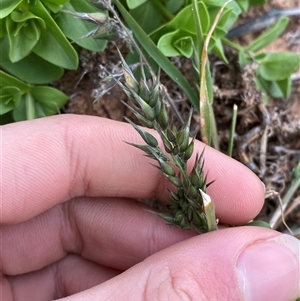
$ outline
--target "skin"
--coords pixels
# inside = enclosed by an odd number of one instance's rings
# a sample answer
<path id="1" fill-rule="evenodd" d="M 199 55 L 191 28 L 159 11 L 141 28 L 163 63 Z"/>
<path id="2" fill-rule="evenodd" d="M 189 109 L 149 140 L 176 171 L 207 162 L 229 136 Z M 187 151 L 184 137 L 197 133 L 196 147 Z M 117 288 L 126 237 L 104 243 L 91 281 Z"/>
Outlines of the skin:
<path id="1" fill-rule="evenodd" d="M 246 246 L 258 241 L 278 236 L 277 232 L 266 229 L 253 227 L 239 227 L 220 230 L 202 235 L 168 226 L 159 218 L 145 210 L 146 206 L 134 199 L 149 198 L 166 193 L 166 187 L 171 188 L 158 170 L 149 164 L 150 160 L 143 153 L 124 142 L 143 143 L 131 125 L 95 117 L 68 115 L 62 115 L 8 125 L 1 127 L 2 145 L 2 203 L 0 207 L 1 225 L 0 232 L 1 238 L 0 259 L 2 300 L 49 300 L 67 297 L 65 300 L 153 300 L 243 300 L 235 276 L 234 266 L 238 255 Z M 264 198 L 264 187 L 258 178 L 245 166 L 205 145 L 205 169 L 208 173 L 208 181 L 215 180 L 207 191 L 215 202 L 217 216 L 221 224 L 243 224 L 254 218 L 261 209 Z M 200 154 L 204 146 L 200 141 L 194 146 Z"/>

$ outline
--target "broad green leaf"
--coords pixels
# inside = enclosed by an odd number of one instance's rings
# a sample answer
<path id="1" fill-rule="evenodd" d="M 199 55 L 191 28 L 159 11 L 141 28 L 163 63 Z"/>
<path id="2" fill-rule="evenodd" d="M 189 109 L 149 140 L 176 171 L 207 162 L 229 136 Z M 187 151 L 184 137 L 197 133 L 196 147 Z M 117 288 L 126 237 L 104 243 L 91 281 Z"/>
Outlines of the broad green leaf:
<path id="1" fill-rule="evenodd" d="M 38 118 L 41 117 L 45 117 L 46 115 L 40 105 L 34 100 L 33 96 L 29 93 L 26 93 L 28 94 L 22 96 L 19 106 L 16 107 L 12 112 L 13 119 L 16 121 L 20 121 Z"/>
<path id="2" fill-rule="evenodd" d="M 6 24 L 7 36 L 9 40 L 10 47 L 9 48 L 9 55 L 11 62 L 16 62 L 22 59 L 28 55 L 32 50 L 37 43 L 40 36 L 41 31 L 40 27 L 45 23 L 39 18 L 30 13 L 26 14 L 27 15 L 18 12 L 14 12 L 6 18 Z M 17 22 L 14 20 L 18 20 Z"/>
<path id="3" fill-rule="evenodd" d="M 52 64 L 44 60 L 38 56 L 32 53 L 21 61 L 15 63 L 11 63 L 8 56 L 8 43 L 4 43 L 6 39 L 3 39 L 0 43 L 0 54 L 1 52 L 0 61 L 0 66 L 5 70 L 22 80 L 28 83 L 35 84 L 45 84 L 50 83 L 60 78 L 63 74 L 63 69 Z"/>
<path id="4" fill-rule="evenodd" d="M 42 106 L 47 108 L 52 111 L 53 111 L 53 114 L 57 113 L 60 108 L 68 101 L 68 96 L 62 92 L 52 87 L 44 86 L 36 86 L 31 89 L 31 92 L 36 101 L 38 101 Z"/>
<path id="5" fill-rule="evenodd" d="M 69 14 L 62 12 L 56 20 L 56 22 L 66 36 L 80 46 L 91 51 L 98 51 L 100 52 L 104 50 L 107 44 L 107 40 L 95 39 L 94 37 L 82 38 L 81 37 L 94 30 L 98 26 L 90 22 L 84 21 L 77 18 Z M 64 6 L 64 10 L 72 11 L 77 12 L 85 12 L 89 13 L 102 12 L 100 10 L 90 3 L 85 1 L 80 1 L 72 0 Z M 73 29 L 76 28 L 76 30 Z"/>
<path id="6" fill-rule="evenodd" d="M 33 50 L 36 54 L 44 59 L 57 66 L 67 69 L 75 70 L 78 66 L 78 56 L 74 48 L 69 42 L 58 26 L 43 5 L 39 2 L 35 5 L 30 5 L 29 8 L 31 12 L 38 16 L 42 18 L 46 24 L 47 28 L 41 30 L 41 36 L 37 44 Z"/>
<path id="7" fill-rule="evenodd" d="M 262 34 L 255 39 L 251 44 L 244 48 L 247 50 L 251 52 L 256 52 L 261 49 L 265 47 L 271 43 L 275 40 L 283 33 L 287 26 L 289 22 L 289 18 L 285 17 L 281 17 L 274 25 Z"/>
<path id="8" fill-rule="evenodd" d="M 152 32 L 150 36 L 154 43 L 157 43 L 158 41 L 163 35 L 176 30 L 179 29 L 183 29 L 192 33 L 196 34 L 195 21 L 194 21 L 192 5 L 189 5 L 183 9 L 177 14 L 175 18 L 166 24 L 157 29 L 156 31 Z M 209 26 L 209 24 L 208 24 L 204 26 Z M 199 8 L 200 6 L 202 4 L 199 4 Z"/>
<path id="9" fill-rule="evenodd" d="M 25 100 L 25 96 L 24 94 L 21 98 L 19 105 L 12 111 L 12 113 L 14 121 L 21 121 L 26 120 L 26 107 Z"/>
<path id="10" fill-rule="evenodd" d="M 194 107 L 199 111 L 199 103 L 197 97 L 189 84 L 179 70 L 165 57 L 148 36 L 139 26 L 126 10 L 121 4 L 118 0 L 115 0 L 116 5 L 125 20 L 133 32 L 138 41 L 144 49 L 156 62 L 183 90 L 186 94 Z"/>
<path id="11" fill-rule="evenodd" d="M 282 97 L 287 99 L 288 98 L 290 97 L 292 88 L 292 81 L 291 77 L 288 77 L 282 80 L 278 81 L 275 82 L 279 88 L 282 93 Z"/>
<path id="12" fill-rule="evenodd" d="M 166 34 L 163 36 L 161 38 L 158 42 L 157 46 L 165 56 L 170 57 L 181 55 L 183 55 L 188 58 L 192 57 L 193 51 L 193 44 L 194 44 L 193 40 L 192 35 L 184 30 L 176 30 L 176 31 Z M 195 36 L 194 34 L 194 38 L 195 40 Z"/>
<path id="13" fill-rule="evenodd" d="M 0 19 L 2 19 L 9 15 L 23 0 L 1 0 L 0 9 Z"/>
<path id="14" fill-rule="evenodd" d="M 129 9 L 134 9 L 139 6 L 143 4 L 149 0 L 128 0 L 126 1 Z"/>
<path id="15" fill-rule="evenodd" d="M 13 86 L 19 89 L 22 94 L 26 93 L 31 87 L 30 85 L 25 83 L 9 74 L 5 73 L 4 71 L 0 70 L 0 87 Z"/>
<path id="16" fill-rule="evenodd" d="M 161 38 L 158 42 L 157 45 L 158 49 L 162 52 L 162 54 L 168 57 L 180 56 L 180 52 L 174 47 L 172 43 L 174 35 L 180 31 L 178 29 L 177 31 L 171 32 L 164 35 Z"/>
<path id="17" fill-rule="evenodd" d="M 191 36 L 185 36 L 187 37 L 182 37 L 174 41 L 174 46 L 180 53 L 182 55 L 188 58 L 191 58 L 192 55 L 194 50 L 193 47 L 194 44 Z"/>
<path id="18" fill-rule="evenodd" d="M 226 63 L 228 63 L 228 61 L 224 52 L 224 50 L 223 45 L 220 39 L 217 39 L 213 41 L 213 37 L 213 35 L 211 39 L 213 42 L 212 44 L 213 46 L 212 51 L 221 59 Z"/>
<path id="19" fill-rule="evenodd" d="M 244 12 L 248 11 L 249 7 L 249 0 L 236 0 L 236 1 Z"/>
<path id="20" fill-rule="evenodd" d="M 269 53 L 265 54 L 264 60 L 258 60 L 259 66 L 257 69 L 257 73 L 263 78 L 270 81 L 279 81 L 284 79 L 288 77 L 297 70 L 300 64 L 300 55 L 295 53 L 289 52 L 278 52 L 274 53 Z"/>
<path id="21" fill-rule="evenodd" d="M 265 91 L 268 95 L 273 97 L 276 98 L 282 98 L 284 97 L 282 92 L 280 88 L 275 81 L 267 81 L 265 82 L 264 83 Z"/>
<path id="22" fill-rule="evenodd" d="M 285 98 L 285 99 L 289 98 L 289 97 L 291 93 L 291 86 L 292 82 L 290 77 L 280 81 L 269 81 L 265 80 L 262 78 L 257 78 L 255 81 L 259 89 L 260 89 L 265 92 L 269 95 L 275 98 Z"/>
<path id="23" fill-rule="evenodd" d="M 166 3 L 166 7 L 170 12 L 171 13 L 173 14 L 179 11 L 182 7 L 184 4 L 185 0 L 168 0 Z"/>
<path id="24" fill-rule="evenodd" d="M 201 52 L 201 51 L 203 47 L 204 39 L 204 35 L 200 17 L 199 8 L 199 7 L 196 0 L 192 2 L 193 16 L 196 35 L 195 44 L 194 49 L 195 47 L 194 55 L 195 65 L 198 70 L 200 70 Z M 206 14 L 207 12 L 206 16 L 208 16 L 207 24 L 210 24 L 209 20 L 209 16 L 207 11 L 205 8 Z M 203 4 L 201 1 L 201 5 Z"/>
<path id="25" fill-rule="evenodd" d="M 47 2 L 45 3 L 44 4 L 47 9 L 55 14 L 59 12 L 62 8 L 63 7 L 62 5 L 58 5 Z"/>
<path id="26" fill-rule="evenodd" d="M 21 91 L 17 87 L 11 86 L 3 86 L 5 87 L 0 87 L 0 115 L 2 115 L 14 109 L 19 104 L 21 97 Z"/>
<path id="27" fill-rule="evenodd" d="M 199 16 L 198 16 L 200 20 L 201 27 L 202 33 L 203 34 L 207 33 L 211 24 L 211 21 L 209 13 L 206 5 L 201 1 L 198 4 L 198 8 Z M 195 25 L 194 26 L 195 28 Z"/>
<path id="28" fill-rule="evenodd" d="M 10 16 L 12 21 L 18 23 L 22 23 L 27 21 L 28 20 L 34 19 L 38 21 L 41 27 L 46 28 L 45 23 L 41 18 L 33 14 L 28 10 L 26 8 L 26 10 L 24 10 L 20 9 L 13 11 Z"/>
<path id="29" fill-rule="evenodd" d="M 22 96 L 19 106 L 13 110 L 13 117 L 15 121 L 19 121 L 43 117 L 53 115 L 59 113 L 59 109 L 67 102 L 68 98 L 65 94 L 58 90 L 54 88 L 46 86 L 36 86 L 31 89 L 27 94 Z"/>
<path id="30" fill-rule="evenodd" d="M 264 92 L 262 96 L 262 100 L 264 104 L 268 104 L 269 100 L 268 94 L 269 96 L 270 94 L 270 86 L 272 82 L 265 80 L 258 75 L 256 74 L 255 78 L 254 76 L 254 81 L 256 85 L 257 88 L 263 92 Z"/>
<path id="31" fill-rule="evenodd" d="M 187 31 L 197 36 L 197 40 L 196 47 L 199 48 L 203 42 L 203 38 L 208 32 L 211 26 L 211 20 L 215 19 L 216 16 L 220 8 L 223 4 L 223 1 L 209 1 L 212 2 L 208 5 L 206 2 L 200 1 L 196 4 L 198 15 L 196 21 L 194 12 L 193 5 L 189 5 L 180 11 L 175 18 L 165 25 L 159 28 L 150 35 L 151 39 L 156 43 L 165 35 L 180 29 Z M 236 20 L 238 15 L 241 11 L 237 4 L 235 3 L 230 6 L 230 2 L 224 10 L 221 16 L 213 34 L 213 38 L 210 42 L 210 48 L 213 48 L 216 39 L 224 37 L 228 31 L 228 30 Z M 217 50 L 221 49 L 217 46 Z M 199 32 L 198 27 L 201 27 Z M 220 51 L 217 52 L 220 54 Z"/>
<path id="32" fill-rule="evenodd" d="M 131 16 L 134 18 L 139 25 L 146 33 L 150 33 L 156 29 L 157 28 L 158 28 L 161 22 L 161 15 L 155 6 L 152 1 L 147 1 L 141 5 L 130 11 Z"/>
<path id="33" fill-rule="evenodd" d="M 240 14 L 240 10 L 236 7 L 230 7 L 232 8 L 226 7 L 223 12 L 217 24 L 215 32 L 218 30 L 220 30 L 220 34 L 218 35 L 215 34 L 215 37 L 224 37 L 224 35 L 226 35 L 229 29 L 233 26 L 237 19 L 239 14 Z"/>
<path id="34" fill-rule="evenodd" d="M 63 5 L 70 1 L 71 0 L 41 0 L 42 2 L 51 12 L 56 13 L 57 13 L 62 9 Z"/>

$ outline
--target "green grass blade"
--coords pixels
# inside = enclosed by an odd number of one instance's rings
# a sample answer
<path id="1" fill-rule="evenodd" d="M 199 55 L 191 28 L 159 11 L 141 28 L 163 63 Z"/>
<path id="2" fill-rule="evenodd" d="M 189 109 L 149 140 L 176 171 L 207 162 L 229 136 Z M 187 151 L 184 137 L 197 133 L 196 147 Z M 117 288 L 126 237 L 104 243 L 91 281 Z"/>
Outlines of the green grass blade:
<path id="1" fill-rule="evenodd" d="M 232 157 L 232 153 L 234 141 L 234 135 L 236 126 L 237 116 L 237 112 L 238 108 L 236 104 L 234 104 L 233 107 L 232 120 L 231 124 L 229 140 L 228 145 L 227 155 L 231 157 Z"/>
<path id="2" fill-rule="evenodd" d="M 114 1 L 120 12 L 134 34 L 136 38 L 140 44 L 148 54 L 160 67 L 163 70 L 171 77 L 173 81 L 177 83 L 179 87 L 183 90 L 188 97 L 191 103 L 199 113 L 199 101 L 195 93 L 192 88 L 178 69 L 170 62 L 168 58 L 161 53 L 161 52 L 153 42 L 132 17 L 118 0 Z"/>

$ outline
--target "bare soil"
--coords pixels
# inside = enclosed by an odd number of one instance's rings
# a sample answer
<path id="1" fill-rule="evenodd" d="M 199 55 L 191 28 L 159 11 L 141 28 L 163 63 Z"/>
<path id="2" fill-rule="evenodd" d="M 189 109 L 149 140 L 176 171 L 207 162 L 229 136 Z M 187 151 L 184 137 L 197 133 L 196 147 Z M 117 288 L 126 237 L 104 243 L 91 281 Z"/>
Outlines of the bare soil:
<path id="1" fill-rule="evenodd" d="M 238 107 L 238 115 L 234 145 L 233 157 L 252 169 L 261 179 L 265 183 L 267 191 L 274 190 L 283 198 L 292 180 L 293 170 L 300 159 L 300 70 L 294 76 L 291 99 L 270 99 L 268 105 L 264 105 L 262 101 L 262 93 L 256 89 L 253 81 L 254 67 L 250 65 L 241 71 L 237 62 L 237 54 L 229 49 L 225 49 L 230 64 L 220 63 L 217 58 L 211 56 L 211 62 L 214 85 L 214 108 L 218 129 L 218 135 L 221 151 L 226 152 L 232 115 L 232 108 L 235 103 Z M 83 50 L 80 57 L 81 67 L 75 72 L 68 71 L 65 75 L 56 85 L 67 94 L 70 95 L 70 100 L 64 111 L 77 114 L 94 115 L 122 121 L 124 115 L 133 118 L 131 113 L 120 100 L 127 102 L 127 98 L 118 86 L 114 88 L 107 94 L 95 101 L 103 87 L 100 82 L 105 77 L 104 70 L 113 71 L 119 66 L 119 58 L 113 45 L 109 45 L 104 53 L 94 53 Z M 291 51 L 300 53 L 300 19 L 292 18 L 284 34 L 264 50 L 271 51 Z M 271 7 L 286 8 L 294 8 L 300 5 L 299 0 L 274 0 L 261 7 L 254 7 L 240 18 L 239 23 L 258 16 L 268 11 Z M 168 90 L 178 110 L 183 118 L 187 115 L 190 105 L 186 97 L 167 76 L 162 75 L 162 81 Z M 285 211 L 285 218 L 290 227 L 299 231 L 300 225 L 300 188 L 290 200 L 289 210 Z M 267 199 L 258 218 L 268 221 L 278 206 L 278 198 L 273 196 Z M 184 60 L 175 59 L 174 62 L 188 78 L 191 74 L 191 66 Z M 246 35 L 238 40 L 242 44 L 247 44 L 255 38 L 259 33 Z M 194 130 L 197 130 L 198 115 L 194 114 Z M 277 228 L 282 231 L 287 231 L 280 222 Z"/>

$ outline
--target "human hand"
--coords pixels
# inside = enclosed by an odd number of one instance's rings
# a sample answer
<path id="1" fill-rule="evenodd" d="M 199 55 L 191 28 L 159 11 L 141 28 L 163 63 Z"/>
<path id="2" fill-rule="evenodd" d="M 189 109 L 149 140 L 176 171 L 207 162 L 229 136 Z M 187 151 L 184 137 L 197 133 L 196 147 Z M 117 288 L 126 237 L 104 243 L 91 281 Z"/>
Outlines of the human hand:
<path id="1" fill-rule="evenodd" d="M 166 182 L 160 172 L 151 166 L 142 152 L 124 143 L 124 141 L 140 143 L 140 137 L 129 125 L 95 117 L 67 115 L 46 118 L 2 126 L 2 178 L 1 231 L 0 266 L 2 271 L 0 294 L 3 301 L 17 300 L 50 300 L 71 296 L 64 299 L 69 301 L 90 300 L 213 300 L 294 301 L 299 295 L 299 245 L 296 239 L 268 229 L 253 227 L 238 227 L 219 230 L 201 235 L 167 226 L 164 221 L 145 210 L 146 206 L 134 200 L 138 198 L 150 198 L 160 193 L 166 193 Z M 209 180 L 217 180 L 207 189 L 216 206 L 216 214 L 221 223 L 243 224 L 255 217 L 263 204 L 264 190 L 261 181 L 244 166 L 211 148 L 206 146 L 204 157 Z M 204 145 L 198 141 L 195 147 L 200 153 Z"/>

